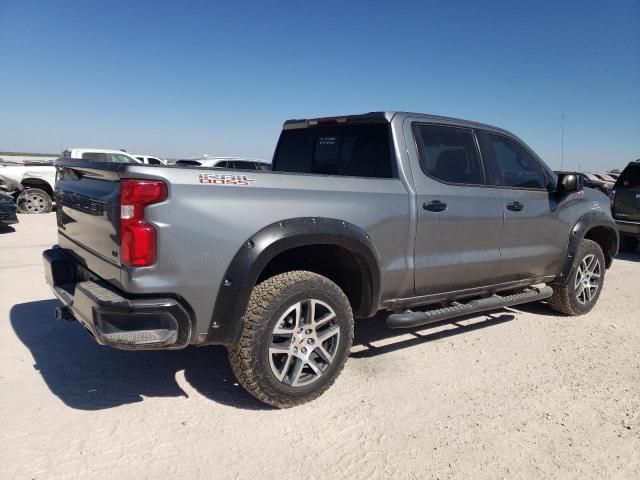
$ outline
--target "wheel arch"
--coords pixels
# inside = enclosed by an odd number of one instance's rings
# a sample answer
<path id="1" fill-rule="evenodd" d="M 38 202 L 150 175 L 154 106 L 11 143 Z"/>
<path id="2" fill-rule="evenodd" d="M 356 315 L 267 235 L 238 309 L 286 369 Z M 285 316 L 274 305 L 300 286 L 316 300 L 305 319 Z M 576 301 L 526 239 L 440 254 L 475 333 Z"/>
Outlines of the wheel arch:
<path id="1" fill-rule="evenodd" d="M 614 256 L 618 253 L 619 243 L 619 235 L 614 221 L 599 210 L 581 216 L 571 230 L 566 257 L 561 270 L 557 278 L 561 284 L 567 281 L 573 265 L 573 261 L 579 245 L 583 239 L 588 239 L 596 242 L 601 248 L 605 257 L 606 268 L 610 267 Z"/>
<path id="2" fill-rule="evenodd" d="M 307 270 L 326 276 L 341 287 L 349 299 L 356 317 L 368 317 L 374 315 L 378 308 L 380 295 L 380 271 L 377 253 L 367 233 L 356 225 L 336 219 L 304 217 L 285 220 L 266 226 L 245 241 L 227 268 L 218 292 L 207 336 L 202 343 L 234 345 L 242 329 L 242 321 L 253 287 L 262 280 L 286 271 Z"/>
<path id="3" fill-rule="evenodd" d="M 24 190 L 31 188 L 37 188 L 42 190 L 49 195 L 53 201 L 54 195 L 52 186 L 45 180 L 39 178 L 31 177 L 27 177 L 22 179 L 21 184 Z"/>

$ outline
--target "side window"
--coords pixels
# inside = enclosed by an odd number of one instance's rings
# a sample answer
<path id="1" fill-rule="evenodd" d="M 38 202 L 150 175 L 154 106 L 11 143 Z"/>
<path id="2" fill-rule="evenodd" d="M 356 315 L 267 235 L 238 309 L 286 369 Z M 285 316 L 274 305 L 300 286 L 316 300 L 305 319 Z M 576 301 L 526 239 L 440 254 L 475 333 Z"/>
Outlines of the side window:
<path id="1" fill-rule="evenodd" d="M 484 184 L 484 174 L 472 130 L 454 127 L 419 124 L 414 124 L 413 128 L 419 154 L 421 167 L 424 173 L 442 182 L 449 183 L 479 185 Z"/>
<path id="2" fill-rule="evenodd" d="M 106 153 L 96 152 L 86 152 L 82 154 L 82 159 L 84 159 L 99 162 L 110 162 L 109 158 Z"/>
<path id="3" fill-rule="evenodd" d="M 532 188 L 545 189 L 547 184 L 544 172 L 541 166 L 521 147 L 513 141 L 505 137 L 489 133 L 485 133 L 489 154 L 493 156 L 498 177 L 497 184 L 504 186 L 520 188 Z"/>
<path id="4" fill-rule="evenodd" d="M 161 164 L 161 161 L 158 159 L 152 157 L 148 157 L 148 163 L 153 165 L 157 165 Z"/>

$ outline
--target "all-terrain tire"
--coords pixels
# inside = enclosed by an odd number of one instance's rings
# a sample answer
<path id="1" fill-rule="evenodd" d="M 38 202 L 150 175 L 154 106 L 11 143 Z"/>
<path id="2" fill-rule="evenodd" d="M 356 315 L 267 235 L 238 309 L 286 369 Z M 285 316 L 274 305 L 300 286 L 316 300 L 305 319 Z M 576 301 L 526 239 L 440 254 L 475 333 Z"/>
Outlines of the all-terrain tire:
<path id="1" fill-rule="evenodd" d="M 592 310 L 596 303 L 601 293 L 604 282 L 606 268 L 604 255 L 601 248 L 596 242 L 584 238 L 579 245 L 575 255 L 573 264 L 567 279 L 563 282 L 552 283 L 553 293 L 549 300 L 549 305 L 556 311 L 569 316 L 577 316 L 585 314 Z M 581 276 L 581 263 L 592 255 L 598 263 L 599 269 L 598 287 L 593 294 L 589 301 L 581 302 L 578 297 L 579 292 L 578 277 Z"/>
<path id="2" fill-rule="evenodd" d="M 26 214 L 42 214 L 51 212 L 53 203 L 52 199 L 48 193 L 43 190 L 36 188 L 28 188 L 17 197 L 16 202 L 19 213 Z"/>
<path id="3" fill-rule="evenodd" d="M 348 299 L 340 288 L 326 277 L 307 271 L 290 271 L 267 279 L 253 289 L 244 319 L 243 331 L 238 342 L 229 352 L 229 360 L 233 371 L 238 381 L 249 393 L 262 402 L 278 408 L 288 408 L 308 402 L 318 397 L 330 387 L 341 372 L 347 359 L 353 340 L 353 315 Z M 293 387 L 278 379 L 271 366 L 269 348 L 272 344 L 276 324 L 281 325 L 282 316 L 294 306 L 309 299 L 314 299 L 331 307 L 335 314 L 332 328 L 339 330 L 339 338 L 331 361 L 322 375 L 311 384 Z"/>

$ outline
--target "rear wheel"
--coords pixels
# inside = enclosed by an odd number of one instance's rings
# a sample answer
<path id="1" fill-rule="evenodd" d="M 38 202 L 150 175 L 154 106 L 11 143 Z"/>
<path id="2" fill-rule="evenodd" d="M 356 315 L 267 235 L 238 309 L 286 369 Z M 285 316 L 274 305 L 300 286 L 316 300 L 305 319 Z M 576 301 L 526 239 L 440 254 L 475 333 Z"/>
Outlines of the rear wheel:
<path id="1" fill-rule="evenodd" d="M 270 405 L 280 408 L 292 407 L 317 398 L 332 385 L 344 366 L 353 340 L 353 317 L 348 299 L 337 285 L 325 277 L 307 271 L 293 271 L 274 276 L 255 287 L 250 299 L 240 340 L 229 353 L 230 363 L 239 383 L 256 398 Z"/>
<path id="2" fill-rule="evenodd" d="M 555 291 L 549 301 L 550 306 L 555 310 L 566 315 L 575 316 L 588 313 L 595 305 L 601 292 L 605 275 L 605 258 L 600 246 L 592 240 L 582 239 L 574 258 L 574 262 L 568 278 L 563 284 L 550 284 Z"/>
<path id="3" fill-rule="evenodd" d="M 639 240 L 638 238 L 625 235 L 620 237 L 620 251 L 630 253 L 635 251 L 638 246 Z"/>
<path id="4" fill-rule="evenodd" d="M 18 196 L 16 201 L 19 213 L 28 214 L 42 214 L 51 212 L 52 208 L 52 199 L 45 191 L 37 188 L 28 188 Z"/>

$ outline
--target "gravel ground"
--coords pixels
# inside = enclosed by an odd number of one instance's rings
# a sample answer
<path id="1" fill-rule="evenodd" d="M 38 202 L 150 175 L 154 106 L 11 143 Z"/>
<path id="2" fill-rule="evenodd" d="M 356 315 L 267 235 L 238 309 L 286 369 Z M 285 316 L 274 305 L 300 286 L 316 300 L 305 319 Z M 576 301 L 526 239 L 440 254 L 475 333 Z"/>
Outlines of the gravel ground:
<path id="1" fill-rule="evenodd" d="M 620 256 L 608 272 L 602 298 L 592 313 L 579 319 L 557 316 L 541 303 L 401 333 L 385 330 L 383 317 L 356 323 L 356 342 L 345 370 L 334 386 L 318 401 L 286 411 L 271 410 L 251 398 L 235 383 L 223 349 L 211 347 L 170 352 L 121 352 L 96 345 L 78 324 L 54 320 L 55 302 L 44 281 L 40 252 L 55 242 L 55 216 L 20 216 L 20 225 L 0 232 L 0 466 L 0 479 L 201 478 L 416 478 L 494 479 L 499 478 L 640 478 L 640 254 Z"/>

